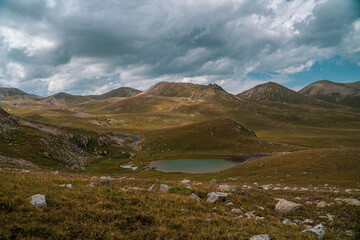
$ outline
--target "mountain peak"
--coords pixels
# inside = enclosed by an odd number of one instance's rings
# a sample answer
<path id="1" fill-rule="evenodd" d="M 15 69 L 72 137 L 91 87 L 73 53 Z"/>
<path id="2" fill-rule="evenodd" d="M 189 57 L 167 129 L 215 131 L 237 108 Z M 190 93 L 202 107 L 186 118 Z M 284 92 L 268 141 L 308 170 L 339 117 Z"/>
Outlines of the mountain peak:
<path id="1" fill-rule="evenodd" d="M 173 82 L 159 82 L 142 93 L 146 95 L 169 97 L 181 97 L 194 99 L 214 97 L 217 98 L 233 98 L 233 96 L 225 91 L 225 90 L 216 84 L 203 85 L 191 83 Z"/>
<path id="2" fill-rule="evenodd" d="M 305 103 L 310 101 L 311 100 L 307 97 L 294 91 L 274 82 L 270 82 L 258 85 L 253 88 L 246 91 L 237 95 L 239 97 L 258 100 L 264 100 L 285 103 Z"/>

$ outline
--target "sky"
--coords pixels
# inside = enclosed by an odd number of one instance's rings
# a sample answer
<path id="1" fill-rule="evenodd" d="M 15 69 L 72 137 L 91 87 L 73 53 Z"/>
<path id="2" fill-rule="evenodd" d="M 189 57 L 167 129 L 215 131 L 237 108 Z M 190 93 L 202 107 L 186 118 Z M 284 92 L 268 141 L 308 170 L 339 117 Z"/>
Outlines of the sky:
<path id="1" fill-rule="evenodd" d="M 191 82 L 201 84 L 216 83 L 232 94 L 239 93 L 261 83 L 273 81 L 293 89 L 298 90 L 310 83 L 319 80 L 326 79 L 337 82 L 349 82 L 360 81 L 360 0 L 173 0 L 0 0 L 0 87 L 15 87 L 30 93 L 46 96 L 59 92 L 84 95 L 89 94 L 100 94 L 122 86 L 132 87 L 143 90 L 161 81 Z"/>

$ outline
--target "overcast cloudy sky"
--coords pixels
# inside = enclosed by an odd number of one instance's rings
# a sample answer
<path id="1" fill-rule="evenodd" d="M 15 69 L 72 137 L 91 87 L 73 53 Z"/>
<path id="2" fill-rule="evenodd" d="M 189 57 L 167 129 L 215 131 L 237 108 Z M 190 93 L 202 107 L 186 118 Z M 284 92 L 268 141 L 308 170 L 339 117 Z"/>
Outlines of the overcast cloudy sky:
<path id="1" fill-rule="evenodd" d="M 62 91 L 77 94 L 102 93 L 121 86 L 129 86 L 143 90 L 159 81 L 178 81 L 204 84 L 217 83 L 232 93 L 237 93 L 263 82 L 274 81 L 294 89 L 298 89 L 311 82 L 322 79 L 343 82 L 360 81 L 360 0 L 354 0 L 194 0 L 0 0 L 0 87 L 16 87 L 31 93 L 35 93 L 43 96 Z"/>

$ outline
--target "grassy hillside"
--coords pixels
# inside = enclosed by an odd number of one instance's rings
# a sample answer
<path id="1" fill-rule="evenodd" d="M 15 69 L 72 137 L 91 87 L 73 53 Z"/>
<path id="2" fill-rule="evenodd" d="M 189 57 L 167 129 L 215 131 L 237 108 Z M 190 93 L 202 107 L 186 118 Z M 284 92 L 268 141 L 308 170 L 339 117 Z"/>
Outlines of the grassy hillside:
<path id="1" fill-rule="evenodd" d="M 154 152 L 172 152 L 172 151 L 193 153 L 191 152 L 214 152 L 243 153 L 266 152 L 280 151 L 284 150 L 295 149 L 288 146 L 266 142 L 256 137 L 255 133 L 239 123 L 228 119 L 223 119 L 222 118 L 191 124 L 179 127 L 169 128 L 145 132 L 143 135 L 145 139 L 144 148 Z"/>

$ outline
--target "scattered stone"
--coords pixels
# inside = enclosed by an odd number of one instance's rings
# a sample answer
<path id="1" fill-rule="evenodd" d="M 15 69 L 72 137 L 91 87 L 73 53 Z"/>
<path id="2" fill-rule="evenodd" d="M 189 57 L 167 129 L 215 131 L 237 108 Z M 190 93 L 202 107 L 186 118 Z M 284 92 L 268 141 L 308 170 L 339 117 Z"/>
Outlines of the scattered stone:
<path id="1" fill-rule="evenodd" d="M 256 235 L 250 238 L 249 240 L 271 240 L 270 236 L 268 234 L 264 234 L 262 235 Z"/>
<path id="2" fill-rule="evenodd" d="M 208 222 L 212 220 L 213 219 L 205 219 L 206 222 Z"/>
<path id="3" fill-rule="evenodd" d="M 264 217 L 260 217 L 255 215 L 255 211 L 251 211 L 247 212 L 244 214 L 248 219 L 255 218 L 256 220 L 260 220 L 264 219 Z"/>
<path id="4" fill-rule="evenodd" d="M 264 185 L 258 186 L 259 189 L 268 190 L 269 190 L 274 186 L 271 184 L 267 184 L 269 185 Z"/>
<path id="5" fill-rule="evenodd" d="M 225 191 L 237 193 L 249 194 L 249 192 L 245 189 L 238 186 L 224 185 L 220 185 L 219 188 L 220 191 Z"/>
<path id="6" fill-rule="evenodd" d="M 346 230 L 344 233 L 346 236 L 353 237 L 354 235 L 353 231 L 351 230 Z"/>
<path id="7" fill-rule="evenodd" d="M 185 179 L 181 181 L 178 181 L 183 184 L 188 184 L 192 181 Z"/>
<path id="8" fill-rule="evenodd" d="M 318 203 L 317 206 L 319 208 L 323 208 L 327 206 L 326 202 L 324 201 L 322 201 Z"/>
<path id="9" fill-rule="evenodd" d="M 62 184 L 58 186 L 63 187 L 65 187 L 71 189 L 73 188 L 72 184 Z"/>
<path id="10" fill-rule="evenodd" d="M 346 189 L 345 192 L 350 193 L 353 191 L 350 189 Z"/>
<path id="11" fill-rule="evenodd" d="M 321 224 L 316 225 L 314 228 L 304 230 L 301 232 L 311 232 L 316 234 L 319 240 L 320 239 L 324 239 L 325 235 L 325 227 Z"/>
<path id="12" fill-rule="evenodd" d="M 190 196 L 190 198 L 192 198 L 198 201 L 201 201 L 201 198 L 194 193 L 193 192 Z"/>
<path id="13" fill-rule="evenodd" d="M 288 225 L 295 225 L 297 224 L 293 222 L 289 219 L 285 219 L 282 223 Z"/>
<path id="14" fill-rule="evenodd" d="M 55 175 L 60 173 L 58 172 L 60 171 L 53 171 L 52 174 L 56 174 Z"/>
<path id="15" fill-rule="evenodd" d="M 142 188 L 141 188 L 134 186 L 136 187 L 128 187 L 127 190 L 138 190 L 142 191 L 146 189 Z"/>
<path id="16" fill-rule="evenodd" d="M 279 199 L 279 200 L 275 207 L 275 211 L 282 212 L 284 213 L 297 210 L 303 208 L 303 206 L 299 204 L 289 201 L 288 201 L 284 199 Z"/>
<path id="17" fill-rule="evenodd" d="M 110 181 L 108 180 L 103 180 L 103 181 L 91 183 L 89 186 L 91 187 L 104 186 L 106 185 L 110 186 Z"/>
<path id="18" fill-rule="evenodd" d="M 159 187 L 155 184 L 154 184 L 147 190 L 150 191 L 156 191 L 158 188 Z"/>
<path id="19" fill-rule="evenodd" d="M 352 199 L 348 198 L 349 199 L 343 199 L 343 201 L 349 205 L 358 206 L 360 206 L 360 201 L 356 199 Z"/>
<path id="20" fill-rule="evenodd" d="M 227 200 L 225 202 L 225 206 L 232 206 L 235 204 L 231 201 Z"/>
<path id="21" fill-rule="evenodd" d="M 30 203 L 38 209 L 43 209 L 41 208 L 47 207 L 47 205 L 45 195 L 37 194 L 32 196 L 31 197 Z"/>
<path id="22" fill-rule="evenodd" d="M 212 184 L 216 184 L 217 182 L 217 180 L 215 179 L 213 179 L 209 182 Z"/>
<path id="23" fill-rule="evenodd" d="M 279 187 L 274 187 L 272 190 L 277 191 L 282 189 Z"/>
<path id="24" fill-rule="evenodd" d="M 301 223 L 304 225 L 313 225 L 314 223 L 314 221 L 310 219 L 306 219 Z"/>
<path id="25" fill-rule="evenodd" d="M 243 213 L 241 209 L 235 208 L 237 209 L 232 209 L 230 212 L 234 214 L 242 214 Z"/>
<path id="26" fill-rule="evenodd" d="M 300 197 L 296 197 L 293 199 L 298 200 L 302 200 L 302 198 Z"/>
<path id="27" fill-rule="evenodd" d="M 100 179 L 103 180 L 108 180 L 106 179 L 110 180 L 113 179 L 111 177 L 101 176 Z"/>
<path id="28" fill-rule="evenodd" d="M 211 192 L 210 194 L 209 192 L 207 196 L 208 198 L 206 202 L 209 203 L 214 203 L 220 199 L 224 199 L 231 196 L 232 195 L 231 193 L 217 192 Z"/>
<path id="29" fill-rule="evenodd" d="M 168 191 L 170 188 L 170 186 L 165 184 L 160 184 L 160 191 L 164 192 L 168 192 Z"/>
<path id="30" fill-rule="evenodd" d="M 329 221 L 334 221 L 335 216 L 330 214 L 327 214 L 326 217 L 327 217 Z"/>

